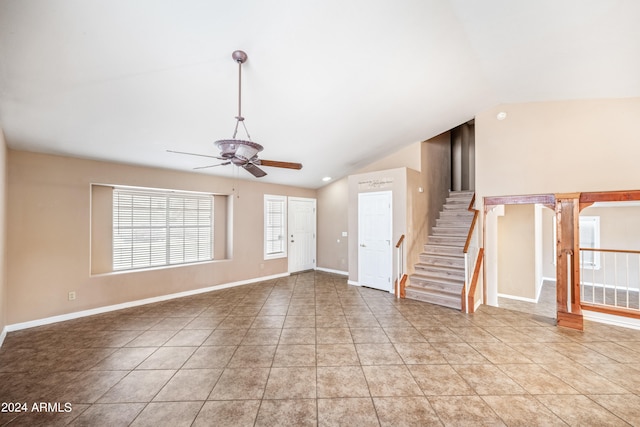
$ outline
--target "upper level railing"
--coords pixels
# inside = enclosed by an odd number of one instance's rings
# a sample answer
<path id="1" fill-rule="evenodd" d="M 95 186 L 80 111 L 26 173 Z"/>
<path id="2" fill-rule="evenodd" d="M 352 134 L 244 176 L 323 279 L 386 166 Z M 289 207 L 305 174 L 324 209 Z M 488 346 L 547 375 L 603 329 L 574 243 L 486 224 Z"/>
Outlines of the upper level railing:
<path id="1" fill-rule="evenodd" d="M 640 318 L 640 251 L 584 248 L 580 248 L 580 282 L 581 306 L 586 309 L 631 317 Z"/>
<path id="2" fill-rule="evenodd" d="M 482 262 L 483 256 L 482 248 L 480 247 L 479 234 L 476 226 L 479 213 L 474 207 L 475 199 L 475 193 L 469 204 L 468 210 L 474 214 L 470 228 L 467 237 L 463 251 L 464 255 L 465 278 L 464 285 L 461 296 L 462 310 L 467 313 L 473 313 L 475 310 L 475 298 L 476 288 L 479 277 L 480 266 Z"/>

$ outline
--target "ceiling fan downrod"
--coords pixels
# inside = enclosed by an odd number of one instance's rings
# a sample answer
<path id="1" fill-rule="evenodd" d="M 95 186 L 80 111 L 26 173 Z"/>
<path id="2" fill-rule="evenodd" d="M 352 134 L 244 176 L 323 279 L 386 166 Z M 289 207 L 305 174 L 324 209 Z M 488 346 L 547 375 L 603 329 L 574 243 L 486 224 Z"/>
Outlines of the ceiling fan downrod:
<path id="1" fill-rule="evenodd" d="M 244 118 L 241 111 L 242 103 L 242 64 L 245 63 L 248 58 L 247 54 L 241 50 L 237 50 L 232 53 L 232 57 L 238 64 L 239 69 L 238 74 L 238 114 L 235 119 L 237 120 L 232 139 L 236 139 L 238 128 L 239 123 L 242 122 L 245 132 L 249 141 L 252 141 L 244 122 Z"/>
<path id="2" fill-rule="evenodd" d="M 255 177 L 258 178 L 268 175 L 259 166 L 265 166 L 298 170 L 302 168 L 302 164 L 296 163 L 259 159 L 257 154 L 263 150 L 263 146 L 252 141 L 245 124 L 241 109 L 242 93 L 242 65 L 247 59 L 247 54 L 243 51 L 237 50 L 232 53 L 232 57 L 239 67 L 238 82 L 238 114 L 236 117 L 236 123 L 232 139 L 224 139 L 215 141 L 214 144 L 221 152 L 218 156 L 205 155 L 178 151 L 166 150 L 175 153 L 215 158 L 223 161 L 223 163 L 205 166 L 196 169 L 203 169 L 232 164 L 243 168 Z M 241 121 L 245 130 L 248 140 L 236 139 L 238 128 Z"/>

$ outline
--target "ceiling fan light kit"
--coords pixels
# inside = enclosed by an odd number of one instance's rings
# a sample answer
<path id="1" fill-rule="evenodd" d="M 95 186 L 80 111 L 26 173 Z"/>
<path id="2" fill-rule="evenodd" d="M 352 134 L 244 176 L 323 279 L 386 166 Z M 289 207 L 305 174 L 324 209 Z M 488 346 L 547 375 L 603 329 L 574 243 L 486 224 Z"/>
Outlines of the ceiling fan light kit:
<path id="1" fill-rule="evenodd" d="M 220 156 L 213 156 L 169 150 L 166 150 L 173 153 L 215 158 L 226 162 L 219 164 L 195 168 L 201 169 L 232 164 L 243 168 L 257 178 L 264 177 L 266 173 L 256 165 L 301 170 L 302 164 L 298 163 L 264 160 L 259 159 L 257 154 L 263 150 L 263 146 L 252 141 L 245 124 L 241 109 L 242 103 L 242 64 L 247 61 L 248 55 L 243 51 L 237 50 L 232 53 L 232 58 L 239 65 L 238 94 L 238 114 L 236 117 L 236 124 L 232 138 L 215 141 L 215 145 L 220 151 Z M 244 129 L 248 140 L 236 139 L 238 129 L 241 124 Z"/>

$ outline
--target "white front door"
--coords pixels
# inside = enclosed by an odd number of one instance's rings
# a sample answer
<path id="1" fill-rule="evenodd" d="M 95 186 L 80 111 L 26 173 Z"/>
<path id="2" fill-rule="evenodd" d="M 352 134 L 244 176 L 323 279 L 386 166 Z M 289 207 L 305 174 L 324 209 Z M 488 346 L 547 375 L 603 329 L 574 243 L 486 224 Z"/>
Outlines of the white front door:
<path id="1" fill-rule="evenodd" d="M 290 273 L 307 270 L 315 269 L 316 265 L 316 199 L 300 198 L 289 197 L 288 202 L 288 267 Z"/>
<path id="2" fill-rule="evenodd" d="M 392 292 L 392 283 L 391 279 L 392 273 L 392 194 L 389 190 L 384 192 L 359 193 L 358 199 L 358 281 L 360 285 Z"/>

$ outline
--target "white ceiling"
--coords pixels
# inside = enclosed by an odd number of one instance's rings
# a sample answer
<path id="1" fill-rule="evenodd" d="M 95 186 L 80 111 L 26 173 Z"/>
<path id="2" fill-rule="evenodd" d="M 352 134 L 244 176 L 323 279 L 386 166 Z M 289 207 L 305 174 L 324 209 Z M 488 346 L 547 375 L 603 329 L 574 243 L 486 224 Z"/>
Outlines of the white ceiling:
<path id="1" fill-rule="evenodd" d="M 167 153 L 166 149 L 216 155 L 214 140 L 232 137 L 237 109 L 237 66 L 231 58 L 232 51 L 242 49 L 250 56 L 243 69 L 243 114 L 252 139 L 265 146 L 261 158 L 304 163 L 302 171 L 265 168 L 269 175 L 261 180 L 313 188 L 323 186 L 322 176 L 339 178 L 396 149 L 436 135 L 472 118 L 476 113 L 501 103 L 549 100 L 640 96 L 640 1 L 634 0 L 268 0 L 0 0 L 0 124 L 10 148 L 185 170 L 211 163 L 206 159 Z M 234 167 L 206 169 L 200 173 L 232 175 Z"/>

